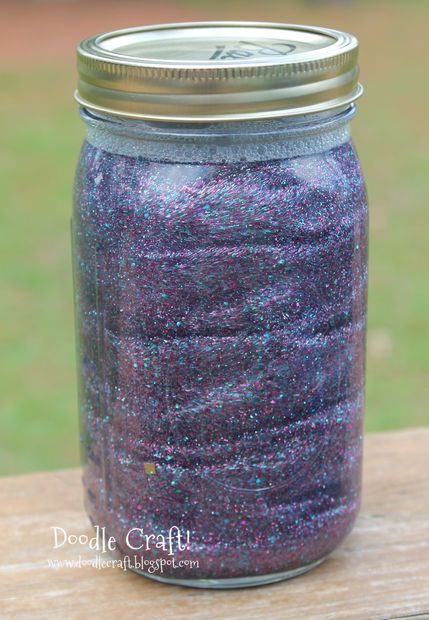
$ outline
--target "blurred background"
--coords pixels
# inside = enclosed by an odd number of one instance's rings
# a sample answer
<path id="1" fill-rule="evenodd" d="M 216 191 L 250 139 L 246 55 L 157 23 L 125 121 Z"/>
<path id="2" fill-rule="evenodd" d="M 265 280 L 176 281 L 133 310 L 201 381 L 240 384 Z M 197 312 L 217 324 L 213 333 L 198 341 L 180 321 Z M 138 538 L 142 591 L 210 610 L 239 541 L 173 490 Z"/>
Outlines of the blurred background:
<path id="1" fill-rule="evenodd" d="M 0 160 L 1 344 L 0 392 L 1 396 L 0 474 L 74 466 L 79 462 L 69 223 L 74 170 L 85 131 L 72 97 L 76 82 L 75 46 L 83 37 L 107 30 L 159 22 L 220 19 L 266 20 L 320 25 L 353 32 L 361 41 L 361 79 L 366 89 L 353 124 L 353 135 L 366 173 L 370 202 L 370 270 L 366 431 L 374 431 L 429 424 L 429 297 L 428 278 L 429 134 L 428 113 L 429 1 L 419 0 L 164 0 L 158 3 L 145 0 L 100 1 L 60 0 L 48 2 L 0 1 L 0 14 L 3 27 L 0 42 L 1 100 L 0 104 L 1 134 Z"/>

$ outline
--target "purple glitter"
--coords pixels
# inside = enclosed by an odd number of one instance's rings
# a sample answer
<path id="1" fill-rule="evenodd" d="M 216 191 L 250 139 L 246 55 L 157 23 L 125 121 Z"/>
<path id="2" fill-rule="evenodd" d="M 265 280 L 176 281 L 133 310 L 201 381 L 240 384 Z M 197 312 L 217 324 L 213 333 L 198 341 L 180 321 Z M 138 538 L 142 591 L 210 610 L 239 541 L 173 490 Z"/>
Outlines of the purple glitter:
<path id="1" fill-rule="evenodd" d="M 262 575 L 295 569 L 315 562 L 330 553 L 350 530 L 359 507 L 362 431 L 367 265 L 366 255 L 367 213 L 365 188 L 355 150 L 350 142 L 312 155 L 265 161 L 191 164 L 159 161 L 108 152 L 85 142 L 77 175 L 74 235 L 76 301 L 80 349 L 80 396 L 85 464 L 86 505 L 92 521 L 114 536 L 123 554 L 136 555 L 126 543 L 126 533 L 138 527 L 148 534 L 165 534 L 173 525 L 190 532 L 190 543 L 176 558 L 199 561 L 199 567 L 165 568 L 163 576 L 175 578 L 231 578 Z M 149 549 L 140 554 L 152 559 L 169 557 L 163 549 Z"/>

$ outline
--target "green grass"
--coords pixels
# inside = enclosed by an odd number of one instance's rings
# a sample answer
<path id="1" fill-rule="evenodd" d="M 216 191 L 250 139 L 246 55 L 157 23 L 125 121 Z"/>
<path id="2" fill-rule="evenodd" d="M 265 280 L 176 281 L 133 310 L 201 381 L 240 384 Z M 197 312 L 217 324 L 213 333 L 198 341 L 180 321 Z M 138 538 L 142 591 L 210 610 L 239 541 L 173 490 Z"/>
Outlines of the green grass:
<path id="1" fill-rule="evenodd" d="M 58 68 L 35 74 L 18 73 L 2 76 L 3 84 L 7 84 L 9 99 L 3 102 L 3 153 L 1 159 L 0 201 L 3 206 L 0 233 L 1 260 L 3 265 L 1 287 L 3 293 L 0 320 L 3 327 L 2 366 L 0 385 L 2 396 L 2 445 L 0 468 L 5 473 L 70 465 L 77 461 L 77 434 L 73 321 L 69 231 L 70 201 L 73 172 L 83 132 L 73 102 L 58 95 L 71 85 Z M 50 93 L 50 98 L 42 95 L 42 91 Z"/>
<path id="2" fill-rule="evenodd" d="M 78 442 L 69 228 L 73 173 L 84 131 L 72 98 L 75 76 L 63 65 L 1 73 L 4 97 L 1 106 L 3 148 L 0 157 L 0 196 L 2 211 L 0 232 L 1 286 L 2 366 L 0 376 L 0 388 L 2 396 L 0 472 L 9 473 L 69 466 L 78 463 Z M 429 5 L 397 3 L 387 13 L 387 22 L 371 28 L 371 8 L 348 8 L 336 15 L 335 23 L 318 7 L 315 18 L 310 20 L 310 9 L 303 10 L 301 21 L 326 23 L 356 32 L 362 41 L 363 80 L 367 89 L 352 128 L 367 178 L 371 212 L 369 320 L 367 372 L 367 431 L 429 424 L 429 353 L 427 344 L 429 299 L 428 276 L 429 192 L 427 183 L 429 166 L 427 114 L 428 81 L 423 78 L 422 44 L 429 15 Z M 275 13 L 265 18 L 282 19 Z M 298 21 L 296 9 L 290 20 Z M 396 36 L 400 25 L 402 38 Z"/>

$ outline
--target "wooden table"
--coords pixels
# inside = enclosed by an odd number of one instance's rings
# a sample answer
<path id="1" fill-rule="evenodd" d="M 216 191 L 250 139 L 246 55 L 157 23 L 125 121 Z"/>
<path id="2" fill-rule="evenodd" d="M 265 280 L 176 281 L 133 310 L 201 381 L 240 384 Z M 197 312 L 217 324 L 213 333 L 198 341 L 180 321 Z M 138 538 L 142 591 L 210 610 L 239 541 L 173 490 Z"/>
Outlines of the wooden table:
<path id="1" fill-rule="evenodd" d="M 203 619 L 297 620 L 429 618 L 429 429 L 414 429 L 405 431 L 366 435 L 365 445 L 363 509 L 352 533 L 321 566 L 306 574 L 292 580 L 258 588 L 226 591 L 208 591 L 161 584 L 116 568 L 72 567 L 50 568 L 47 560 L 93 560 L 95 553 L 85 546 L 66 545 L 54 551 L 52 526 L 60 526 L 70 533 L 94 535 L 82 508 L 82 495 L 79 469 L 0 478 L 0 512 L 1 526 L 0 559 L 0 618 L 6 620 L 77 619 L 154 619 L 168 620 Z"/>

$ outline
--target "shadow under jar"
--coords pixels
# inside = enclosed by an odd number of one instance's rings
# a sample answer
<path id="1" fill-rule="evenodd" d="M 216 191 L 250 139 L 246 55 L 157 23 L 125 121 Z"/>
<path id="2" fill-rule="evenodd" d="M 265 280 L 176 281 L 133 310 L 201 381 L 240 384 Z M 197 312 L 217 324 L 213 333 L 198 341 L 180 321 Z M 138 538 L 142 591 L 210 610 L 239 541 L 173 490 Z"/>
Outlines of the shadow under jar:
<path id="1" fill-rule="evenodd" d="M 365 185 L 348 127 L 361 89 L 357 81 L 357 40 L 350 35 L 330 30 L 278 24 L 204 22 L 154 26 L 110 33 L 85 40 L 79 47 L 80 84 L 76 95 L 88 130 L 77 171 L 72 225 L 82 445 L 86 507 L 92 522 L 114 539 L 115 553 L 134 570 L 161 581 L 199 587 L 233 587 L 257 585 L 295 576 L 319 564 L 351 530 L 360 503 L 367 275 L 367 207 Z"/>

